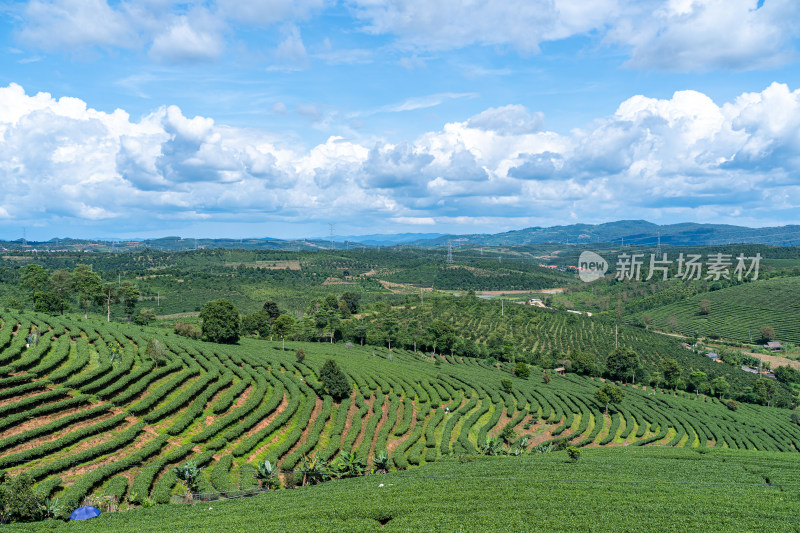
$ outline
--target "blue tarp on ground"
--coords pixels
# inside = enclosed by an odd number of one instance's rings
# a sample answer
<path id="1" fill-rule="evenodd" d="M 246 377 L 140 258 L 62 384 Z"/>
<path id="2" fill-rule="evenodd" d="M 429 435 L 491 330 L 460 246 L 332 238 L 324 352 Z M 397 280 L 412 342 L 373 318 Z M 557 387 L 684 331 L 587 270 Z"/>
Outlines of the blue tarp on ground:
<path id="1" fill-rule="evenodd" d="M 100 510 L 94 507 L 88 506 L 84 506 L 76 509 L 70 516 L 70 520 L 85 520 L 99 516 L 101 514 Z"/>

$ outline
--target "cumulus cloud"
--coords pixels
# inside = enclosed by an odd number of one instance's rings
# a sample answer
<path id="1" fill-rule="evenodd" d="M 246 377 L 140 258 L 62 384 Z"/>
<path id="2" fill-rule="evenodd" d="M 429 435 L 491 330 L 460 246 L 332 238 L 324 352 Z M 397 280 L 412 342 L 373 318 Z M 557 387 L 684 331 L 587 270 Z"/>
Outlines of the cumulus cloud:
<path id="1" fill-rule="evenodd" d="M 760 92 L 746 93 L 722 105 L 695 91 L 679 91 L 667 100 L 635 95 L 621 103 L 615 112 L 565 136 L 543 130 L 542 117 L 521 106 L 494 108 L 403 142 L 363 144 L 337 136 L 309 149 L 275 144 L 275 136 L 266 131 L 228 127 L 206 117 L 188 117 L 177 106 L 162 107 L 136 121 L 121 109 L 109 114 L 92 109 L 79 99 L 45 94 L 27 95 L 18 84 L 0 88 L 0 171 L 7 194 L 0 198 L 0 219 L 20 225 L 90 223 L 113 220 L 135 226 L 163 227 L 171 221 L 328 220 L 332 217 L 358 228 L 385 222 L 420 224 L 485 221 L 562 220 L 570 214 L 597 221 L 632 216 L 655 218 L 664 213 L 695 219 L 732 221 L 735 212 L 768 220 L 787 212 L 780 222 L 795 222 L 800 195 L 800 91 L 776 82 Z"/>

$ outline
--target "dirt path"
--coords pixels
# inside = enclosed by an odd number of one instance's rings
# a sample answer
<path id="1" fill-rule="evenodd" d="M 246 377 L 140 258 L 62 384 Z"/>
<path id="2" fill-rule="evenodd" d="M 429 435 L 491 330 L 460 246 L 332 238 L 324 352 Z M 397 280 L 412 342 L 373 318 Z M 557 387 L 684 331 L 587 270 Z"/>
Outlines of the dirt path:
<path id="1" fill-rule="evenodd" d="M 377 442 L 378 436 L 384 426 L 388 420 L 389 406 L 389 402 L 388 398 L 385 398 L 382 407 L 381 419 L 376 427 L 368 455 L 370 457 L 374 457 L 376 453 L 375 447 Z"/>
<path id="2" fill-rule="evenodd" d="M 367 412 L 364 416 L 361 421 L 361 425 L 358 436 L 355 441 L 353 446 L 353 450 L 357 450 L 361 445 L 365 436 L 367 427 L 369 425 L 369 421 L 372 416 L 374 416 L 374 396 L 370 396 L 369 398 L 365 399 L 365 403 L 367 404 L 369 408 Z"/>
<path id="3" fill-rule="evenodd" d="M 108 412 L 97 417 L 74 424 L 61 429 L 57 432 L 31 440 L 12 448 L 10 448 L 0 453 L 0 457 L 4 457 L 10 455 L 35 448 L 47 443 L 54 441 L 68 433 L 82 429 L 102 422 L 116 415 L 112 413 Z M 31 429 L 38 426 L 34 426 L 28 429 Z"/>
<path id="4" fill-rule="evenodd" d="M 390 455 L 392 455 L 400 445 L 408 438 L 409 438 L 418 423 L 417 418 L 417 408 L 415 403 L 412 403 L 413 408 L 412 411 L 411 423 L 407 432 L 401 436 L 397 437 L 392 440 L 392 436 L 390 434 L 389 442 L 387 442 L 387 448 Z"/>
<path id="5" fill-rule="evenodd" d="M 315 405 L 310 417 L 308 423 L 301 436 L 298 440 L 282 457 L 278 458 L 280 462 L 285 457 L 292 453 L 303 444 L 305 443 L 312 429 L 320 415 L 322 410 L 323 402 L 319 397 L 315 397 Z"/>

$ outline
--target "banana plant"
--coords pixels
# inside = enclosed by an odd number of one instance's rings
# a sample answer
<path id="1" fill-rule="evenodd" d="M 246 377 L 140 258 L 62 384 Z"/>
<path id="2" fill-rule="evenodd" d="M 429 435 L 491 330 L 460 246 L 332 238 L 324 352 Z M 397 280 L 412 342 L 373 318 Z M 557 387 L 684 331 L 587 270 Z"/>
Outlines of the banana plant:
<path id="1" fill-rule="evenodd" d="M 358 457 L 356 453 L 351 452 L 349 453 L 343 453 L 339 455 L 333 465 L 334 470 L 337 475 L 342 478 L 351 477 L 355 477 L 363 475 L 366 469 L 366 465 L 364 461 Z"/>
<path id="2" fill-rule="evenodd" d="M 197 491 L 197 483 L 200 473 L 200 469 L 195 461 L 188 461 L 180 467 L 175 467 L 174 470 L 177 478 L 185 483 L 187 489 L 187 493 L 193 493 Z"/>
<path id="3" fill-rule="evenodd" d="M 64 506 L 60 504 L 58 498 L 45 498 L 43 502 L 39 504 L 42 514 L 45 519 L 53 519 L 59 516 Z"/>
<path id="4" fill-rule="evenodd" d="M 502 454 L 502 442 L 500 439 L 487 437 L 486 441 L 478 447 L 481 454 L 490 456 L 494 456 Z"/>
<path id="5" fill-rule="evenodd" d="M 256 479 L 259 480 L 262 489 L 270 490 L 277 488 L 277 476 L 278 470 L 276 466 L 271 465 L 270 461 L 266 460 L 258 462 L 255 474 Z"/>
<path id="6" fill-rule="evenodd" d="M 391 460 L 389 457 L 388 452 L 384 450 L 379 453 L 378 455 L 373 458 L 373 473 L 380 474 L 388 473 L 391 467 Z"/>
<path id="7" fill-rule="evenodd" d="M 302 461 L 303 477 L 303 485 L 311 484 L 314 485 L 330 479 L 331 476 L 327 464 L 323 461 L 314 456 L 309 457 L 304 456 Z"/>

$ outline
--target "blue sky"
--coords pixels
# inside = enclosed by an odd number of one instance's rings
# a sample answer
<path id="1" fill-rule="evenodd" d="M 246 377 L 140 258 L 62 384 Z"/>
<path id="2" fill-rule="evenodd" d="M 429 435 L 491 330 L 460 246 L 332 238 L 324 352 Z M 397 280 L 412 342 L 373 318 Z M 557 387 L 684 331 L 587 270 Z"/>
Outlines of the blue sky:
<path id="1" fill-rule="evenodd" d="M 154 237 L 166 235 L 228 237 L 326 235 L 331 222 L 341 235 L 406 232 L 494 232 L 533 226 L 641 218 L 660 223 L 695 221 L 761 226 L 800 223 L 800 72 L 797 53 L 800 4 L 795 0 L 535 0 L 522 1 L 330 0 L 272 0 L 199 2 L 75 0 L 0 1 L 0 239 L 58 237 Z"/>

